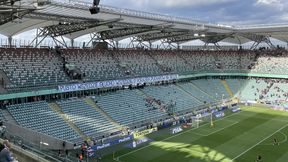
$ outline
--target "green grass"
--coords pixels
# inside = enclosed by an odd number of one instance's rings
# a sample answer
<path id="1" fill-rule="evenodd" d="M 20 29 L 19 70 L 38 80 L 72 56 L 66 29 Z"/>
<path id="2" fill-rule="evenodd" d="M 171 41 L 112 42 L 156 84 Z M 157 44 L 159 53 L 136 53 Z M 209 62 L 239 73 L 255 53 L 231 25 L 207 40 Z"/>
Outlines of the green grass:
<path id="1" fill-rule="evenodd" d="M 117 151 L 114 155 L 121 162 L 233 162 L 254 162 L 257 155 L 262 155 L 263 159 L 263 162 L 288 162 L 288 144 L 287 140 L 288 132 L 288 113 L 279 111 L 275 111 L 267 108 L 253 107 L 242 107 L 242 111 L 238 113 L 227 116 L 224 118 L 214 122 L 215 127 L 211 128 L 209 124 L 203 125 L 196 129 L 188 129 L 176 135 L 171 135 L 169 130 L 162 130 L 148 136 L 155 141 L 147 145 L 136 149 L 124 149 Z M 116 162 L 112 157 L 112 155 L 108 155 L 101 161 L 106 162 Z M 280 146 L 273 146 L 273 138 L 277 138 L 280 143 Z"/>

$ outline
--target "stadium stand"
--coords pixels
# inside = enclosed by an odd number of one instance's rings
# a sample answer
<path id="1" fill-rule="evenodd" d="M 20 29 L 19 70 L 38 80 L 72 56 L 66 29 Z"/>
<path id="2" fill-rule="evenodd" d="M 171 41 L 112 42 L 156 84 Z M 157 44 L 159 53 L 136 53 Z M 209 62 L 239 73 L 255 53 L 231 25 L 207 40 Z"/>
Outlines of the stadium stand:
<path id="1" fill-rule="evenodd" d="M 73 141 L 79 139 L 80 137 L 77 133 L 68 126 L 62 118 L 57 115 L 57 113 L 52 110 L 49 106 L 47 102 L 43 101 L 28 103 L 20 104 L 16 104 L 8 106 L 7 108 L 15 120 L 23 127 L 31 129 L 60 139 L 69 141 Z"/>
<path id="2" fill-rule="evenodd" d="M 140 92 L 136 92 L 139 90 L 122 90 L 112 93 L 105 94 L 98 96 L 95 97 L 94 100 L 99 106 L 101 108 L 116 121 L 122 125 L 125 126 L 130 126 L 136 123 L 139 123 L 147 121 L 151 119 L 156 119 L 166 114 L 166 113 L 161 111 L 158 109 L 154 109 L 152 105 L 147 104 L 147 103 L 144 96 L 142 96 Z"/>
<path id="3" fill-rule="evenodd" d="M 286 74 L 287 72 L 287 66 L 288 68 L 286 61 L 287 63 L 287 56 L 279 56 L 275 55 L 273 52 L 269 53 L 265 51 L 264 51 L 258 59 L 255 66 L 254 67 L 251 71 L 252 72 L 260 73 L 277 74 Z M 287 53 L 285 54 L 287 55 Z"/>
<path id="4" fill-rule="evenodd" d="M 0 49 L 0 63 L 1 63 L 0 67 L 6 74 L 10 80 L 10 84 L 7 84 L 6 87 L 9 90 L 13 90 L 13 88 L 31 88 L 39 86 L 43 87 L 53 85 L 64 83 L 69 81 L 69 79 L 66 75 L 61 68 L 61 62 L 47 49 L 32 49 L 26 48 L 28 49 Z"/>
<path id="5" fill-rule="evenodd" d="M 201 100 L 202 103 L 208 103 L 215 102 L 215 99 L 203 91 L 202 91 L 198 88 L 194 86 L 190 83 L 180 83 L 179 86 L 180 86 L 192 94 L 192 95 L 200 100 Z"/>
<path id="6" fill-rule="evenodd" d="M 57 103 L 62 109 L 62 110 L 68 117 L 82 132 L 88 136 L 99 136 L 103 134 L 107 134 L 112 133 L 112 132 L 117 130 L 117 128 L 111 123 L 103 117 L 100 113 L 96 111 L 96 109 L 91 106 L 83 101 L 82 99 L 74 98 L 69 98 L 71 99 L 58 101 Z"/>
<path id="7" fill-rule="evenodd" d="M 168 105 L 174 105 L 173 112 L 177 112 L 185 110 L 192 109 L 203 104 L 194 98 L 190 97 L 186 92 L 182 91 L 174 85 L 166 85 L 162 86 L 153 86 L 147 87 L 143 89 L 143 92 L 153 97 L 157 100 L 159 100 L 163 102 L 163 104 Z"/>
<path id="8" fill-rule="evenodd" d="M 286 58 L 287 53 L 283 52 L 278 57 L 274 52 L 260 51 L 189 51 L 157 50 L 112 50 L 78 49 L 62 49 L 62 56 L 67 63 L 74 65 L 81 70 L 85 77 L 83 81 L 89 82 L 90 81 L 105 80 L 125 78 L 130 78 L 142 76 L 150 76 L 174 73 L 180 74 L 189 74 L 204 71 L 210 72 L 215 71 L 221 72 L 224 71 L 236 72 L 241 71 L 249 71 L 253 73 L 270 74 L 287 74 Z M 75 82 L 69 78 L 63 69 L 63 64 L 58 56 L 47 49 L 32 49 L 28 48 L 22 49 L 8 49 L 2 48 L 0 56 L 0 68 L 9 79 L 4 86 L 9 92 L 25 88 L 28 90 L 37 87 L 43 88 L 48 87 Z"/>
<path id="9" fill-rule="evenodd" d="M 239 93 L 242 87 L 245 86 L 245 81 L 247 80 L 241 79 L 225 79 L 230 88 L 233 93 L 234 97 L 238 97 L 240 95 Z"/>
<path id="10" fill-rule="evenodd" d="M 157 60 L 158 65 L 159 65 L 166 69 L 165 71 L 167 72 L 178 73 L 185 73 L 191 71 L 190 65 L 186 63 L 186 61 L 182 58 L 177 55 L 178 53 L 177 51 L 167 50 L 157 50 L 150 52 L 150 54 L 155 60 Z"/>
<path id="11" fill-rule="evenodd" d="M 131 70 L 135 77 L 136 76 L 146 76 L 161 75 L 163 72 L 158 66 L 156 62 L 147 54 L 147 51 L 141 50 L 118 50 L 120 51 L 116 51 L 114 55 L 117 59 L 119 59 L 121 67 L 122 66 L 128 66 Z"/>
<path id="12" fill-rule="evenodd" d="M 241 93 L 242 99 L 247 100 L 252 100 L 264 102 L 269 103 L 278 103 L 282 101 L 286 101 L 288 96 L 287 92 L 288 88 L 287 85 L 287 81 L 284 79 L 262 79 L 256 78 L 258 79 L 249 79 L 249 81 L 247 85 L 241 90 Z"/>
<path id="13" fill-rule="evenodd" d="M 104 80 L 106 80 L 118 78 L 125 78 L 125 72 L 120 68 L 118 63 L 117 62 L 111 55 L 108 51 L 102 50 L 80 49 L 64 49 L 66 50 L 62 50 L 62 54 L 65 59 L 65 61 L 69 63 L 70 64 L 74 64 L 78 68 L 85 74 L 85 81 Z"/>
<path id="14" fill-rule="evenodd" d="M 192 80 L 191 83 L 198 87 L 198 88 L 202 90 L 215 99 L 219 101 L 220 100 L 227 98 L 229 98 L 229 94 L 228 93 L 225 89 L 221 83 L 219 79 L 208 79 L 210 80 L 204 79 L 200 79 L 198 80 Z"/>

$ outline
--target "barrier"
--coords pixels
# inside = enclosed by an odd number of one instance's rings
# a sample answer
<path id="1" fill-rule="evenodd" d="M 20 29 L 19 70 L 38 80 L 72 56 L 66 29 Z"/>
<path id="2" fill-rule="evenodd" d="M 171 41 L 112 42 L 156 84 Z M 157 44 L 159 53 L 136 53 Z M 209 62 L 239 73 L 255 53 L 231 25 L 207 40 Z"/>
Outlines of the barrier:
<path id="1" fill-rule="evenodd" d="M 87 148 L 86 153 L 87 154 L 89 158 L 95 157 L 96 155 L 96 151 L 99 150 L 110 147 L 114 145 L 115 145 L 126 142 L 132 140 L 133 140 L 133 135 L 128 135 L 117 139 L 115 139 L 109 142 L 99 145 L 95 145 L 91 147 Z"/>
<path id="2" fill-rule="evenodd" d="M 134 132 L 133 136 L 134 134 L 134 138 L 138 138 L 149 134 L 158 130 L 157 126 L 156 128 L 155 126 L 154 128 L 148 129 L 138 132 Z"/>
<path id="3" fill-rule="evenodd" d="M 225 113 L 223 111 L 219 111 L 219 112 L 214 113 L 214 115 L 216 118 L 220 118 L 225 116 Z"/>

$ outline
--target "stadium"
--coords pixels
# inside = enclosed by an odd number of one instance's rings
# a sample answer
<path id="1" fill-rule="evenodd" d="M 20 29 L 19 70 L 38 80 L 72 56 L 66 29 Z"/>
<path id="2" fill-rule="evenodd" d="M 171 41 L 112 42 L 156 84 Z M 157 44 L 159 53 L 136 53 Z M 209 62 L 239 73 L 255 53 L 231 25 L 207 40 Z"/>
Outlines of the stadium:
<path id="1" fill-rule="evenodd" d="M 85 2 L 73 0 L 0 0 L 0 32 L 1 36 L 0 59 L 0 162 L 5 162 L 6 154 L 10 161 L 27 162 L 76 162 L 80 161 L 101 162 L 259 162 L 287 162 L 288 156 L 288 63 L 287 43 L 288 39 L 288 25 L 275 23 L 240 25 L 229 25 L 195 20 L 187 18 L 108 6 L 101 4 L 100 0 Z M 203 42 L 203 45 L 187 45 L 186 43 L 194 40 Z M 25 32 L 29 34 L 18 39 L 18 35 Z M 87 36 L 86 42 L 78 39 Z"/>

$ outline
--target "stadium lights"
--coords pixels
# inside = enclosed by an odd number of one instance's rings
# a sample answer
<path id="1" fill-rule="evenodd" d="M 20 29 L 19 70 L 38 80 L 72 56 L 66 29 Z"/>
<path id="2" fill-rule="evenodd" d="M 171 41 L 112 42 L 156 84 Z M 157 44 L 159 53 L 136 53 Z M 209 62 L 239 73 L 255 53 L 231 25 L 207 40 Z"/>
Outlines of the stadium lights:
<path id="1" fill-rule="evenodd" d="M 90 13 L 92 14 L 96 14 L 100 12 L 100 8 L 98 6 L 100 2 L 100 0 L 93 0 L 93 6 L 89 8 Z"/>

